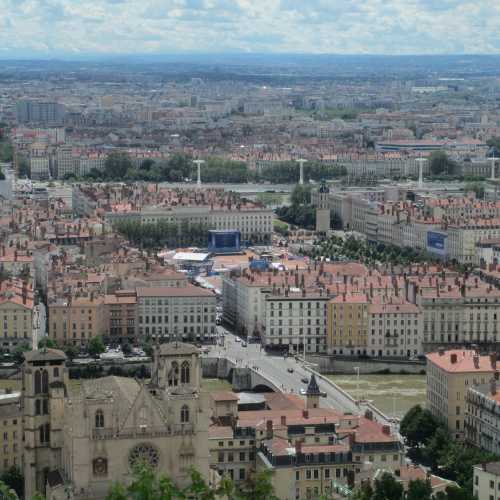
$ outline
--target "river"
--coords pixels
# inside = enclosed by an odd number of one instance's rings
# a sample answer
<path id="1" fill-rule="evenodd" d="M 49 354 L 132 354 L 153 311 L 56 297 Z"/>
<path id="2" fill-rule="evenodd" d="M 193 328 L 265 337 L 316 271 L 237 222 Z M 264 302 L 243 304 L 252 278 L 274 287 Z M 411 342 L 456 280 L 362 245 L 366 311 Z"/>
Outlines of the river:
<path id="1" fill-rule="evenodd" d="M 372 400 L 376 407 L 388 415 L 402 418 L 407 411 L 415 405 L 420 404 L 425 407 L 426 393 L 426 379 L 425 375 L 360 375 L 359 380 L 359 394 L 357 391 L 358 383 L 356 375 L 328 375 L 326 376 L 355 398 Z"/>

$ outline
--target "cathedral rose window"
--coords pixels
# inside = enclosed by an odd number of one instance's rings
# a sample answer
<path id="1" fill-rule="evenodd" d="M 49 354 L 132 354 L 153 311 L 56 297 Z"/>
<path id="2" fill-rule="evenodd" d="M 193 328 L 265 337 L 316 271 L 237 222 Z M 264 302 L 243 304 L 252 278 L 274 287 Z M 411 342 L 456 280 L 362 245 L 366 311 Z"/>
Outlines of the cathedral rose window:
<path id="1" fill-rule="evenodd" d="M 159 463 L 159 454 L 156 448 L 151 445 L 146 443 L 142 443 L 137 445 L 133 447 L 129 454 L 128 460 L 130 468 L 133 468 L 138 465 L 144 464 L 152 468 L 156 468 Z"/>

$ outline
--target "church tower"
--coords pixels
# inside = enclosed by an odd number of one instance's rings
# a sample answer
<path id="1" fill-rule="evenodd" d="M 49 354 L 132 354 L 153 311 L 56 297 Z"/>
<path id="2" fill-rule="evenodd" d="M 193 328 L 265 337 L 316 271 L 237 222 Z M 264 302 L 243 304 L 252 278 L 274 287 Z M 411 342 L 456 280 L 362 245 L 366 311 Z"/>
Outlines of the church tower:
<path id="1" fill-rule="evenodd" d="M 312 409 L 319 408 L 320 404 L 319 404 L 321 393 L 318 386 L 314 373 L 313 373 L 310 379 L 306 392 L 306 409 Z"/>
<path id="2" fill-rule="evenodd" d="M 44 349 L 25 353 L 25 361 L 22 368 L 22 401 L 24 436 L 25 441 L 24 445 L 23 466 L 25 481 L 25 498 L 30 498 L 37 492 L 44 494 L 49 474 L 61 468 L 61 453 L 63 445 L 63 433 L 64 401 L 68 379 L 68 372 L 65 364 L 66 356 L 62 351 L 54 349 Z"/>
<path id="3" fill-rule="evenodd" d="M 322 180 L 318 192 L 317 198 L 316 219 L 316 232 L 327 232 L 330 228 L 330 218 L 329 197 L 330 191 L 324 180 Z"/>

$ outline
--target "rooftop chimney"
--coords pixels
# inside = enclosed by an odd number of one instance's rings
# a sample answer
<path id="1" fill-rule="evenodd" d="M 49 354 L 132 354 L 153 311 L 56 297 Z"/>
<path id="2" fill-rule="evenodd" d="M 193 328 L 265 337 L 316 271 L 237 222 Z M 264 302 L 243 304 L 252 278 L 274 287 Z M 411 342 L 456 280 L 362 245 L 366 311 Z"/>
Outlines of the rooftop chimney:
<path id="1" fill-rule="evenodd" d="M 383 425 L 382 428 L 382 432 L 387 435 L 390 435 L 390 426 L 388 425 Z"/>
<path id="2" fill-rule="evenodd" d="M 303 418 L 307 419 L 308 417 L 309 419 L 309 413 L 307 409 L 303 409 Z"/>
<path id="3" fill-rule="evenodd" d="M 281 424 L 282 426 L 286 426 L 286 415 L 282 415 L 281 418 Z"/>
<path id="4" fill-rule="evenodd" d="M 457 355 L 458 354 L 454 353 L 450 355 L 450 360 L 451 364 L 453 364 L 457 363 Z"/>
<path id="5" fill-rule="evenodd" d="M 266 423 L 266 435 L 267 439 L 271 439 L 272 438 L 273 430 L 273 421 L 271 420 L 267 420 Z"/>

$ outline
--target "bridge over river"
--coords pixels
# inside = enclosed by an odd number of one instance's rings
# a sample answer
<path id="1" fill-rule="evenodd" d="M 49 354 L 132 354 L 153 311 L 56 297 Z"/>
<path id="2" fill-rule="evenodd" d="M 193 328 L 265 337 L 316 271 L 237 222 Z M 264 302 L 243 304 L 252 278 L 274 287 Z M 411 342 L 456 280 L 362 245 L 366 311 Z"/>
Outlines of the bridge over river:
<path id="1" fill-rule="evenodd" d="M 235 390 L 277 391 L 298 393 L 308 385 L 302 380 L 309 379 L 312 373 L 315 373 L 320 390 L 327 395 L 321 399 L 321 406 L 355 414 L 364 414 L 367 410 L 371 411 L 374 419 L 382 424 L 394 426 L 393 420 L 368 401 L 357 402 L 353 397 L 330 380 L 315 371 L 314 366 L 292 356 L 286 357 L 266 354 L 259 344 L 249 344 L 244 348 L 235 336 L 219 327 L 224 332 L 224 346 L 214 346 L 202 357 L 203 374 L 207 377 L 227 378 L 231 381 Z"/>

